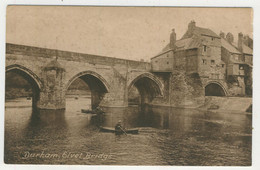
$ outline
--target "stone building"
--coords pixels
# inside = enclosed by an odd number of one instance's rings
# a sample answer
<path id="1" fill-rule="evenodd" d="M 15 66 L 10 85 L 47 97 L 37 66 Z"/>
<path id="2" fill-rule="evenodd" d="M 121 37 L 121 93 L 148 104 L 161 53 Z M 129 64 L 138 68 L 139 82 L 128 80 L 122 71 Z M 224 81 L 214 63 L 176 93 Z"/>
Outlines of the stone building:
<path id="1" fill-rule="evenodd" d="M 185 74 L 187 81 L 187 77 L 197 77 L 196 83 L 200 82 L 203 89 L 203 94 L 216 96 L 243 95 L 251 93 L 246 93 L 246 87 L 250 87 L 250 81 L 252 80 L 250 72 L 250 64 L 252 64 L 252 50 L 244 43 L 253 44 L 248 36 L 243 37 L 243 34 L 240 38 L 236 47 L 234 44 L 234 36 L 229 32 L 225 39 L 223 33 L 219 36 L 210 29 L 197 27 L 195 21 L 191 21 L 188 25 L 187 30 L 180 40 L 176 40 L 176 34 L 174 28 L 170 36 L 170 43 L 157 55 L 151 59 L 152 72 L 157 73 L 169 73 L 172 75 L 179 73 Z M 190 88 L 190 92 L 196 91 L 196 84 L 191 85 L 194 89 Z"/>
<path id="2" fill-rule="evenodd" d="M 221 39 L 222 48 L 221 51 L 222 60 L 226 63 L 227 67 L 226 72 L 226 80 L 228 84 L 230 95 L 235 96 L 252 95 L 252 77 L 253 51 L 248 45 L 252 46 L 253 45 L 251 39 L 247 36 L 244 37 L 242 33 L 238 33 L 238 41 L 236 44 L 233 39 L 229 37 L 233 37 L 232 33 L 228 33 L 226 37 L 225 38 L 224 33 L 220 33 Z"/>
<path id="3" fill-rule="evenodd" d="M 245 62 L 244 62 L 242 53 L 239 51 L 232 45 L 222 36 L 221 37 L 221 45 L 222 43 L 221 50 L 221 57 L 222 61 L 224 61 L 226 65 L 226 79 L 228 84 L 230 95 L 244 95 L 245 93 L 245 85 L 244 80 L 245 72 L 244 70 L 245 66 Z"/>

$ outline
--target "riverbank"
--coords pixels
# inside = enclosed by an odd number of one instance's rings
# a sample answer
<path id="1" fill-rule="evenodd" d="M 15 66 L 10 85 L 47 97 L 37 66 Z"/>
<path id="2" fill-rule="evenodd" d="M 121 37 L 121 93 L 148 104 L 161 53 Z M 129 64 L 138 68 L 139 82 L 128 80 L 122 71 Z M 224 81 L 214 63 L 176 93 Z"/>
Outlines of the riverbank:
<path id="1" fill-rule="evenodd" d="M 205 99 L 205 104 L 201 107 L 199 108 L 203 109 L 220 111 L 239 112 L 250 112 L 250 109 L 252 113 L 252 98 L 248 97 L 224 97 L 210 96 L 206 96 Z M 251 110 L 250 108 L 251 106 Z"/>
<path id="2" fill-rule="evenodd" d="M 252 98 L 250 97 L 228 97 L 210 96 L 206 96 L 205 99 L 205 103 L 201 106 L 186 106 L 174 107 L 170 105 L 152 104 L 151 105 L 151 106 L 156 107 L 167 107 L 180 108 L 191 109 L 208 110 L 214 112 L 220 112 L 239 113 L 244 113 L 251 114 L 252 112 Z"/>

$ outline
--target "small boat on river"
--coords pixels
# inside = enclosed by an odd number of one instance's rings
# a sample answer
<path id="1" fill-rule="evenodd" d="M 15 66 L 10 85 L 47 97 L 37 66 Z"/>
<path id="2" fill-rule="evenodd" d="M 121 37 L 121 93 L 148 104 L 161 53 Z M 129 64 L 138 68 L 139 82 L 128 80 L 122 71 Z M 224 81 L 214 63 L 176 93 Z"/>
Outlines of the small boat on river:
<path id="1" fill-rule="evenodd" d="M 82 109 L 81 110 L 82 113 L 91 114 L 102 114 L 106 112 L 99 110 Z"/>
<path id="2" fill-rule="evenodd" d="M 84 113 L 90 114 L 94 114 L 94 111 L 89 109 L 81 109 L 81 112 Z"/>
<path id="3" fill-rule="evenodd" d="M 139 130 L 138 128 L 132 128 L 128 129 L 124 129 L 124 131 L 121 131 L 120 129 L 120 133 L 135 134 L 138 134 Z M 100 131 L 105 132 L 115 133 L 119 133 L 119 132 L 115 130 L 115 128 L 108 127 L 104 127 L 100 126 Z"/>

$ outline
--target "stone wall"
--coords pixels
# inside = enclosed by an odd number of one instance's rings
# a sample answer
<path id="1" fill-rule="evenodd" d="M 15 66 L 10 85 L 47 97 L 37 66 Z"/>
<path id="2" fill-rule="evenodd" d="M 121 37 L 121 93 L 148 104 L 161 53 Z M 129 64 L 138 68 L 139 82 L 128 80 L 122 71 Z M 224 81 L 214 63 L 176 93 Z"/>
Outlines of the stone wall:
<path id="1" fill-rule="evenodd" d="M 6 46 L 6 54 L 13 54 L 17 55 L 30 56 L 30 60 L 36 59 L 36 60 L 42 57 L 45 61 L 46 59 L 47 58 L 52 59 L 57 57 L 62 60 L 77 62 L 84 62 L 95 65 L 96 64 L 104 65 L 108 66 L 121 65 L 127 65 L 129 68 L 138 69 L 150 70 L 150 63 L 146 62 L 130 60 L 117 58 L 101 56 L 88 54 L 79 53 L 73 52 L 63 51 L 51 49 L 43 48 L 28 46 L 13 44 L 7 43 Z"/>
<path id="2" fill-rule="evenodd" d="M 174 60 L 174 54 L 172 50 L 170 50 L 163 53 L 158 56 L 152 58 L 151 61 L 151 67 L 152 72 L 171 72 L 173 70 Z"/>
<path id="3" fill-rule="evenodd" d="M 204 102 L 204 89 L 202 83 L 198 74 L 196 73 L 187 75 L 185 72 L 178 71 L 180 72 L 175 72 L 171 74 L 170 81 L 170 87 L 169 87 L 171 92 L 170 95 L 170 105 L 176 107 L 197 107 L 203 104 Z"/>
<path id="4" fill-rule="evenodd" d="M 198 51 L 199 56 L 198 60 L 199 62 L 198 67 L 199 65 L 198 72 L 201 77 L 205 77 L 211 79 L 225 79 L 225 69 L 226 68 L 222 67 L 221 54 L 221 43 L 219 38 L 214 38 L 212 41 L 211 37 L 204 37 L 203 39 L 204 43 L 203 41 L 204 46 L 206 46 L 206 52 L 203 46 L 199 48 L 199 53 Z"/>
<path id="5" fill-rule="evenodd" d="M 15 66 L 20 70 L 24 71 L 35 80 L 39 87 L 39 92 L 40 96 L 36 104 L 40 109 L 61 109 L 65 108 L 65 93 L 71 83 L 77 78 L 87 75 L 97 78 L 104 86 L 106 90 L 94 90 L 93 103 L 99 104 L 103 106 L 114 107 L 128 106 L 128 88 L 129 84 L 142 74 L 148 74 L 151 68 L 150 63 L 128 60 L 85 54 L 47 49 L 42 48 L 11 44 L 6 44 L 6 68 Z M 53 70 L 45 71 L 46 66 L 54 61 L 55 59 L 60 67 L 65 70 L 61 73 L 54 66 Z M 163 87 L 162 83 L 156 82 L 156 86 L 160 84 L 160 87 L 156 88 L 161 93 Z M 151 78 L 151 81 L 161 81 L 153 79 L 149 74 L 147 78 Z M 107 91 L 104 93 L 100 91 Z"/>

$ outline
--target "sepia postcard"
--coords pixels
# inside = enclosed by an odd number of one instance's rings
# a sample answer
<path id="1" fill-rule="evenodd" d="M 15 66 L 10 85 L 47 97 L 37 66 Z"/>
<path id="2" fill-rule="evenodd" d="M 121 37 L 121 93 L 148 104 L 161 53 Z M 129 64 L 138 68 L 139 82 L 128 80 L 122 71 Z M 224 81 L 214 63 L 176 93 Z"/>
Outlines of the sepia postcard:
<path id="1" fill-rule="evenodd" d="M 254 40 L 253 25 L 253 8 L 187 7 L 148 7 L 68 6 L 41 6 L 9 5 L 6 9 L 5 77 L 4 140 L 4 164 L 96 165 L 193 166 L 235 166 L 248 167 L 252 166 L 252 112 Z"/>

